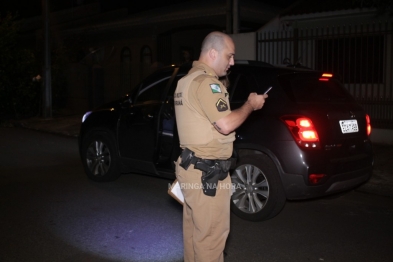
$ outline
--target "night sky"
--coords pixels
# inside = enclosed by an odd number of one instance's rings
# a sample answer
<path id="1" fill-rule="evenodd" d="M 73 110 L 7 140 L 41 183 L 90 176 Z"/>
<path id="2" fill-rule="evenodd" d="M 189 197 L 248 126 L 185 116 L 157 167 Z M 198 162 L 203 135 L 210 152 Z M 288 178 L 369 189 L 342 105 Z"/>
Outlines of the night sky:
<path id="1" fill-rule="evenodd" d="M 51 3 L 50 7 L 52 11 L 56 11 L 76 6 L 78 1 L 83 1 L 86 3 L 101 2 L 102 10 L 109 11 L 124 7 L 128 8 L 130 14 L 173 4 L 191 1 L 193 0 L 167 0 L 163 1 L 149 0 L 140 1 L 120 0 L 67 0 L 55 1 L 51 0 Z M 42 0 L 1 0 L 0 7 L 1 16 L 4 16 L 10 10 L 13 14 L 17 11 L 20 17 L 30 17 L 40 15 L 42 10 L 41 6 Z M 284 8 L 296 1 L 294 0 L 256 0 L 256 1 Z"/>

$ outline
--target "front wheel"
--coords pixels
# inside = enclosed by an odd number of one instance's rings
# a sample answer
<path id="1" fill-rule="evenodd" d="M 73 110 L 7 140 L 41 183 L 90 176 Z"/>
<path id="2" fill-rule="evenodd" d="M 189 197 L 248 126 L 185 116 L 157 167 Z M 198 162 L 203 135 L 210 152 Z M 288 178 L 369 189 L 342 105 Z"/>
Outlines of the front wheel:
<path id="1" fill-rule="evenodd" d="M 83 141 L 81 152 L 81 156 L 84 168 L 88 178 L 94 181 L 99 182 L 103 182 L 112 181 L 116 179 L 120 176 L 119 165 L 115 143 L 113 138 L 109 133 L 100 131 L 87 134 Z"/>
<path id="2" fill-rule="evenodd" d="M 234 188 L 234 192 L 231 198 L 231 211 L 243 219 L 253 221 L 261 221 L 270 219 L 277 215 L 285 205 L 286 201 L 286 198 L 278 172 L 276 167 L 272 160 L 266 155 L 250 155 L 241 159 L 232 173 L 231 177 Z"/>

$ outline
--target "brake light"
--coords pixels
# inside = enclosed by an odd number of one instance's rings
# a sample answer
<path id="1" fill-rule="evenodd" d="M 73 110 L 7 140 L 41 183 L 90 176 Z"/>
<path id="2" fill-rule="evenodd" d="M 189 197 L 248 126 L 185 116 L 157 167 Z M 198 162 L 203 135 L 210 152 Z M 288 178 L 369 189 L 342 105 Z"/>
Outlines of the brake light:
<path id="1" fill-rule="evenodd" d="M 366 114 L 366 123 L 367 131 L 367 135 L 370 136 L 371 132 L 371 123 L 370 118 L 368 114 Z"/>
<path id="2" fill-rule="evenodd" d="M 307 118 L 299 118 L 296 120 L 296 124 L 299 128 L 299 131 L 298 131 L 300 138 L 304 141 L 315 141 L 313 142 L 319 141 L 318 135 L 317 132 L 314 127 L 311 120 Z"/>
<path id="3" fill-rule="evenodd" d="M 323 73 L 321 78 L 319 78 L 319 81 L 329 81 L 329 78 L 333 77 L 333 74 L 329 73 Z"/>
<path id="4" fill-rule="evenodd" d="M 323 178 L 326 177 L 326 174 L 309 174 L 309 182 L 311 185 L 315 185 L 320 183 Z"/>
<path id="5" fill-rule="evenodd" d="M 281 118 L 286 124 L 295 140 L 300 146 L 308 148 L 320 148 L 320 143 L 318 133 L 311 119 L 305 117 L 295 116 L 285 116 Z"/>

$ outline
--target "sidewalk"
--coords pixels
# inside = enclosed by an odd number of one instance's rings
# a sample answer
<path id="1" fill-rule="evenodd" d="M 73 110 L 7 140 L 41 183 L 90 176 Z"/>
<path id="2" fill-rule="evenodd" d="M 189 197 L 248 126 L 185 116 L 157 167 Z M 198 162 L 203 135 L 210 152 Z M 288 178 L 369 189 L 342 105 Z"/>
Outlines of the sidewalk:
<path id="1" fill-rule="evenodd" d="M 79 133 L 83 115 L 72 115 L 68 116 L 55 117 L 47 119 L 36 117 L 27 119 L 15 121 L 11 121 L 11 125 L 18 127 L 28 128 L 34 130 L 43 131 L 55 134 L 59 134 L 68 136 L 77 137 Z"/>
<path id="2" fill-rule="evenodd" d="M 389 197 L 393 197 L 393 146 L 391 145 L 374 144 L 375 162 L 373 174 L 369 181 L 356 189 L 357 191 L 385 196 Z M 72 115 L 68 116 L 55 117 L 50 119 L 37 118 L 39 117 L 11 122 L 10 126 L 27 128 L 42 131 L 69 136 L 76 137 L 78 136 L 82 118 L 83 115 Z"/>

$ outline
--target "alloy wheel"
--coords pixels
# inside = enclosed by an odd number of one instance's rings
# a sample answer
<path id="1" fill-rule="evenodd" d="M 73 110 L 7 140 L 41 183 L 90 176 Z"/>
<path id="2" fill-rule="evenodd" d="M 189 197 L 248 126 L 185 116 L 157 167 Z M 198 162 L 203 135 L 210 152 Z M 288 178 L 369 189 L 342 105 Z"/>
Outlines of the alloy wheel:
<path id="1" fill-rule="evenodd" d="M 253 165 L 249 164 L 243 164 L 245 165 L 238 166 L 234 172 L 233 172 L 231 177 L 235 187 L 235 191 L 232 196 L 232 200 L 236 207 L 243 212 L 248 213 L 255 213 L 263 209 L 267 202 L 269 198 L 269 184 L 263 172 L 257 167 Z"/>
<path id="2" fill-rule="evenodd" d="M 100 177 L 105 175 L 108 171 L 110 167 L 111 163 L 111 156 L 110 151 L 106 144 L 101 141 L 93 141 L 89 146 L 86 153 L 86 160 L 87 166 L 90 171 L 94 176 L 98 176 Z"/>

